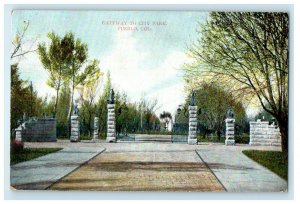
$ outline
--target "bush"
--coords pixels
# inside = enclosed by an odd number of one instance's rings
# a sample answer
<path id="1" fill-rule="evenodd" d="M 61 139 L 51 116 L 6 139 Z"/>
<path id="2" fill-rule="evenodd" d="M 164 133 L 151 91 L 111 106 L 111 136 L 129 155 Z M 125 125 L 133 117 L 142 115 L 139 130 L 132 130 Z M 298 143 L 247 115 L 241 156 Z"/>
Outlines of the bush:
<path id="1" fill-rule="evenodd" d="M 248 134 L 244 133 L 241 135 L 235 135 L 235 143 L 244 144 L 249 144 L 250 140 L 250 138 Z"/>
<path id="2" fill-rule="evenodd" d="M 18 141 L 14 140 L 12 141 L 11 142 L 11 153 L 19 153 L 23 151 L 24 147 L 24 143 L 22 141 Z"/>
<path id="3" fill-rule="evenodd" d="M 197 137 L 197 141 L 200 142 L 205 142 L 220 143 L 224 143 L 225 141 L 225 137 L 220 136 L 219 138 L 217 135 L 211 134 L 213 135 L 207 136 L 209 135 L 198 135 Z"/>

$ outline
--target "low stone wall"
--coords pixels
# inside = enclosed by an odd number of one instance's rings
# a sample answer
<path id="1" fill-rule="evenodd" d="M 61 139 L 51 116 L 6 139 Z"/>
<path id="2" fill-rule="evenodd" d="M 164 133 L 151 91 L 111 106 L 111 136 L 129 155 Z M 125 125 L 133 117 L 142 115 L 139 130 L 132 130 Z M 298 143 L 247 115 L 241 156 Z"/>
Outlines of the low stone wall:
<path id="1" fill-rule="evenodd" d="M 261 121 L 259 120 L 255 122 L 250 122 L 250 145 L 255 145 L 274 146 L 280 146 L 281 144 L 281 135 L 278 127 L 277 127 L 273 124 L 272 123 L 270 126 L 268 121 Z"/>
<path id="2" fill-rule="evenodd" d="M 57 141 L 56 134 L 56 119 L 54 118 L 35 118 L 25 122 L 15 130 L 16 132 L 16 140 L 22 141 L 25 142 L 55 142 Z"/>

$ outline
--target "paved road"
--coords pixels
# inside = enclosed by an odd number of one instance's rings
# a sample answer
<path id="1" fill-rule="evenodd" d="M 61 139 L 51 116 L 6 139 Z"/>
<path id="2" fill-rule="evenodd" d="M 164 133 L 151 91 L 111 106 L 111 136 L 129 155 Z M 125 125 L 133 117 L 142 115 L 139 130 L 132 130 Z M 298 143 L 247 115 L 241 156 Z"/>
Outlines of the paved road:
<path id="1" fill-rule="evenodd" d="M 110 152 L 109 151 L 101 154 L 51 187 L 50 190 L 82 190 L 105 191 L 197 191 L 216 192 L 225 191 L 223 187 L 212 173 L 203 163 L 197 155 L 195 151 L 171 152 L 164 151 L 152 152 L 142 152 L 138 151 L 126 152 Z"/>
<path id="2" fill-rule="evenodd" d="M 167 143 L 96 143 L 88 142 L 72 143 L 61 140 L 55 143 L 25 143 L 25 147 L 63 147 L 64 149 L 59 152 L 44 156 L 31 161 L 18 164 L 11 167 L 11 184 L 19 189 L 44 189 L 48 187 L 56 181 L 60 180 L 49 188 L 54 189 L 110 190 L 167 191 L 222 191 L 225 189 L 230 192 L 248 192 L 256 191 L 261 192 L 272 191 L 276 192 L 281 191 L 286 191 L 287 187 L 287 182 L 242 154 L 242 150 L 247 149 L 272 150 L 279 150 L 279 147 L 255 147 L 246 145 L 226 146 L 221 144 L 209 145 L 194 145 Z M 89 160 L 90 161 L 75 171 L 80 165 Z M 98 154 L 105 149 L 104 153 Z"/>
<path id="3" fill-rule="evenodd" d="M 45 189 L 66 175 L 73 171 L 81 165 L 97 155 L 103 151 L 104 151 L 104 148 L 88 148 L 84 147 L 76 148 L 68 147 L 57 152 L 43 156 L 37 158 L 30 161 L 19 163 L 11 167 L 11 184 L 14 188 L 18 189 L 35 190 L 41 190 Z"/>

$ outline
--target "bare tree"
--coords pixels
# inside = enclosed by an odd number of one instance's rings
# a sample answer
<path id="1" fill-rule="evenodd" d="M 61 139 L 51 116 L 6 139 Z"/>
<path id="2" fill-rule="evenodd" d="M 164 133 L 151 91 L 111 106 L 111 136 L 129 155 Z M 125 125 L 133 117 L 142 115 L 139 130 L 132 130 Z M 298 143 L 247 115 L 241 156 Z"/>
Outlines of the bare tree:
<path id="1" fill-rule="evenodd" d="M 21 57 L 29 53 L 37 51 L 37 48 L 33 48 L 35 40 L 34 42 L 33 42 L 29 48 L 30 49 L 24 50 L 24 44 L 27 42 L 23 39 L 25 39 L 25 35 L 28 29 L 29 25 L 29 21 L 24 21 L 24 26 L 21 31 L 17 33 L 12 41 L 12 45 L 13 47 L 11 57 L 11 59 L 18 57 Z"/>

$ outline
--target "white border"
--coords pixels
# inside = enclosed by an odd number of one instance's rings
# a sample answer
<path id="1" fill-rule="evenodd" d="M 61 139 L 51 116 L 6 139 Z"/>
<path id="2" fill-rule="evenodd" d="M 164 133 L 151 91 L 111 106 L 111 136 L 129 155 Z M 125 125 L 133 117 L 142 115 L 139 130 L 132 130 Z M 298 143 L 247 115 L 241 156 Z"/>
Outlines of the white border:
<path id="1" fill-rule="evenodd" d="M 9 183 L 9 166 L 8 162 L 9 148 L 9 137 L 5 136 L 9 134 L 9 78 L 10 74 L 9 66 L 10 62 L 8 53 L 1 49 L 1 58 L 5 57 L 4 69 L 0 69 L 1 79 L 5 83 L 4 92 L 1 90 L 1 98 L 6 99 L 0 101 L 1 105 L 0 112 L 5 114 L 0 119 L 0 128 L 4 134 L 1 138 L 5 153 L 0 155 L 4 158 L 5 166 L 4 164 L 5 172 L 1 167 L 1 174 L 4 179 L 4 186 L 1 184 L 1 193 L 4 189 L 4 199 L 57 199 L 61 200 L 70 199 L 148 199 L 212 199 L 218 200 L 223 199 L 293 199 L 293 193 L 294 189 L 292 185 L 295 179 L 290 177 L 288 194 L 260 193 L 241 193 L 237 194 L 229 193 L 222 194 L 210 193 L 139 193 L 128 193 L 124 192 L 118 193 L 94 192 L 35 192 L 13 192 L 8 189 Z M 299 100 L 295 92 L 294 87 L 298 87 L 299 83 L 299 70 L 293 68 L 294 56 L 299 56 L 294 45 L 294 36 L 293 29 L 297 24 L 293 22 L 294 13 L 293 5 L 251 5 L 247 4 L 241 5 L 177 5 L 157 5 L 166 2 L 160 1 L 143 1 L 147 3 L 156 3 L 156 5 L 114 5 L 110 4 L 106 5 L 86 5 L 86 3 L 98 3 L 95 1 L 85 0 L 83 5 L 40 5 L 51 2 L 43 2 L 34 0 L 29 3 L 39 3 L 39 5 L 6 5 L 6 7 L 1 7 L 1 15 L 4 10 L 4 19 L 0 21 L 5 23 L 1 27 L 5 32 L 1 39 L 0 44 L 4 46 L 5 50 L 10 50 L 10 18 L 8 14 L 8 10 L 16 8 L 31 9 L 81 9 L 114 10 L 197 10 L 204 11 L 212 10 L 235 11 L 239 10 L 248 11 L 286 11 L 290 13 L 290 20 L 291 24 L 290 29 L 291 34 L 290 41 L 290 85 L 290 129 L 290 151 L 295 151 L 295 155 L 299 155 L 293 147 L 297 138 L 293 138 L 295 128 L 295 133 L 299 133 L 299 129 L 294 126 L 294 117 L 293 113 L 298 111 L 299 107 L 294 107 L 294 99 L 296 105 Z M 289 170 L 293 172 L 293 157 L 290 157 L 291 161 Z M 10 1 L 4 0 L 4 3 L 22 3 L 22 1 Z M 261 1 L 248 1 L 248 3 L 266 3 Z M 284 3 L 287 1 L 272 1 L 268 3 Z M 184 3 L 196 3 L 196 1 L 185 0 Z M 117 1 L 113 0 L 108 3 L 122 3 L 122 1 Z M 212 1 L 208 3 L 221 3 L 224 1 Z M 227 3 L 240 3 L 237 1 L 227 1 Z M 295 113 L 295 125 L 298 118 Z M 83 3 L 75 0 L 74 3 Z M 52 3 L 60 3 L 57 0 Z M 296 173 L 295 178 L 298 177 Z"/>

